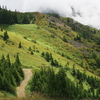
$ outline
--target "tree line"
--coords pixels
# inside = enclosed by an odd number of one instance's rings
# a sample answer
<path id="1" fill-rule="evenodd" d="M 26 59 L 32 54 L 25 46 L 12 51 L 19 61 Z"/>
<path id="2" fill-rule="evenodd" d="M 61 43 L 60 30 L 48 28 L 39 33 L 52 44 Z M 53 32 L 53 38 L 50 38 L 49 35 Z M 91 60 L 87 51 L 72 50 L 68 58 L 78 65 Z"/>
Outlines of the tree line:
<path id="1" fill-rule="evenodd" d="M 34 17 L 34 15 L 30 13 L 31 14 L 17 12 L 16 10 L 13 12 L 9 10 L 6 9 L 8 8 L 3 6 L 2 8 L 0 5 L 0 24 L 29 24 L 31 19 L 35 18 Z"/>
<path id="2" fill-rule="evenodd" d="M 6 58 L 5 58 L 3 54 L 0 60 L 0 91 L 5 91 L 13 94 L 16 95 L 16 87 L 20 85 L 21 82 L 24 78 L 24 73 L 21 67 L 21 63 L 18 55 L 18 53 L 15 58 L 15 62 L 13 63 L 11 63 L 9 53 Z"/>
<path id="3" fill-rule="evenodd" d="M 42 68 L 38 71 L 35 72 L 30 83 L 30 88 L 31 92 L 39 92 L 46 95 L 50 96 L 50 97 L 58 99 L 63 98 L 65 100 L 75 100 L 88 99 L 92 98 L 90 99 L 100 99 L 100 89 L 98 88 L 99 89 L 95 92 L 94 88 L 93 90 L 91 89 L 92 90 L 88 89 L 90 90 L 83 89 L 85 88 L 81 85 L 83 84 L 76 83 L 76 84 L 69 79 L 66 74 L 64 69 L 63 68 L 62 66 L 56 74 L 53 68 L 47 68 L 49 69 Z M 92 80 L 91 78 L 91 82 L 93 82 Z"/>

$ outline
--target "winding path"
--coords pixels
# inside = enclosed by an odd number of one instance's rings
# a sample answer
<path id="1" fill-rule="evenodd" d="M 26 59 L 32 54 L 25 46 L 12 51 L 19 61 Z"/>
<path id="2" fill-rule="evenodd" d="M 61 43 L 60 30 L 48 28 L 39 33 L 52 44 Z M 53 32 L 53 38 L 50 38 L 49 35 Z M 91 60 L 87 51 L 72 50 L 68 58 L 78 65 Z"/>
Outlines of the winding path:
<path id="1" fill-rule="evenodd" d="M 18 88 L 17 86 L 17 93 L 18 97 L 25 97 L 25 88 L 28 83 L 28 82 L 32 76 L 32 74 L 31 69 L 23 69 L 25 76 L 24 80 L 22 82 Z"/>

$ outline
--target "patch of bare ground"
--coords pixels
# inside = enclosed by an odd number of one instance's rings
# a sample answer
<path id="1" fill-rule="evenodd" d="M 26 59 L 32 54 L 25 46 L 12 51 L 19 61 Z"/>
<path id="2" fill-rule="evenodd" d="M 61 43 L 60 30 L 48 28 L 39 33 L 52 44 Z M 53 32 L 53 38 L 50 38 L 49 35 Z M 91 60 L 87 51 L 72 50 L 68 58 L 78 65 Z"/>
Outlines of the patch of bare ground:
<path id="1" fill-rule="evenodd" d="M 25 97 L 25 88 L 28 83 L 29 80 L 31 79 L 32 75 L 31 69 L 23 69 L 25 76 L 24 80 L 22 82 L 18 88 L 17 86 L 17 96 L 20 97 Z"/>

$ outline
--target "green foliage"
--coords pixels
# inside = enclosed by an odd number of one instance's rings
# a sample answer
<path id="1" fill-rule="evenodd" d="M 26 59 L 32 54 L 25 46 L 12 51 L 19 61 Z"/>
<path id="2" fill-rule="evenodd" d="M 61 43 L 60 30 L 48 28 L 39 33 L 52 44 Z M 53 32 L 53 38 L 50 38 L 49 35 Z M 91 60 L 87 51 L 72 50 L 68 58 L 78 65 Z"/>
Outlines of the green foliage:
<path id="1" fill-rule="evenodd" d="M 81 33 L 79 35 L 81 36 L 79 37 L 77 37 L 75 38 L 80 40 L 80 38 L 81 37 L 85 39 L 89 39 L 87 40 L 93 39 L 93 34 L 97 32 L 93 30 L 90 30 L 92 29 L 88 26 L 83 25 L 80 23 L 75 21 L 71 18 L 63 18 L 62 21 L 66 24 L 72 28 L 72 30 L 74 30 L 76 32 Z"/>
<path id="2" fill-rule="evenodd" d="M 22 45 L 20 41 L 18 47 L 18 48 L 22 48 Z"/>
<path id="3" fill-rule="evenodd" d="M 68 41 L 66 37 L 64 35 L 63 37 L 63 41 L 67 43 L 68 43 Z"/>
<path id="4" fill-rule="evenodd" d="M 73 39 L 77 41 L 77 40 L 81 42 L 81 37 L 82 36 L 78 35 Z"/>
<path id="5" fill-rule="evenodd" d="M 27 49 L 30 51 L 33 49 L 30 47 Z"/>
<path id="6" fill-rule="evenodd" d="M 34 19 L 33 22 L 35 21 L 35 18 L 31 13 L 27 15 L 27 13 L 22 13 L 16 12 L 18 11 L 13 12 L 9 10 L 6 9 L 8 8 L 4 9 L 6 8 L 2 8 L 1 10 L 0 8 L 0 24 L 29 24 L 31 19 Z"/>
<path id="7" fill-rule="evenodd" d="M 55 13 L 47 13 L 48 15 L 58 18 L 60 18 L 59 14 Z"/>
<path id="8" fill-rule="evenodd" d="M 31 54 L 34 55 L 33 51 L 31 51 Z"/>
<path id="9" fill-rule="evenodd" d="M 0 90 L 6 91 L 11 93 L 15 95 L 16 95 L 16 86 L 20 85 L 21 80 L 24 78 L 24 74 L 21 67 L 20 66 L 18 61 L 14 61 L 16 62 L 13 64 L 11 64 L 9 55 L 8 53 L 6 60 L 3 54 L 0 60 Z"/>
<path id="10" fill-rule="evenodd" d="M 31 55 L 34 55 L 34 52 L 38 52 L 39 53 L 39 51 L 38 50 L 35 50 L 36 48 L 34 48 L 34 50 L 31 47 L 28 48 L 29 51 L 29 50 Z M 33 51 L 35 51 L 33 52 Z"/>
<path id="11" fill-rule="evenodd" d="M 9 37 L 7 31 L 4 32 L 3 40 L 6 41 L 8 38 L 9 40 Z"/>
<path id="12" fill-rule="evenodd" d="M 19 65 L 21 65 L 21 64 L 18 54 L 16 54 L 16 56 L 15 63 Z"/>
<path id="13" fill-rule="evenodd" d="M 60 65 L 58 61 L 53 58 L 51 53 L 47 52 L 46 53 L 42 52 L 41 56 L 42 56 L 48 63 L 49 61 L 52 66 L 61 67 L 63 66 L 61 64 Z"/>
<path id="14" fill-rule="evenodd" d="M 78 63 L 76 65 L 77 69 L 80 69 L 79 71 L 75 71 L 75 66 L 73 66 L 73 71 L 72 71 L 74 78 L 76 78 L 75 82 L 80 84 L 75 85 L 73 82 L 68 81 L 67 75 L 66 78 L 66 82 L 62 77 L 63 82 L 64 82 L 69 85 L 68 86 L 64 84 L 63 84 L 66 89 L 58 90 L 58 87 L 60 87 L 62 83 L 59 81 L 61 81 L 60 77 L 64 76 L 61 73 L 64 71 L 61 71 L 55 74 L 55 73 L 51 71 L 47 71 L 49 72 L 49 77 L 51 80 L 46 81 L 41 78 L 40 82 L 38 79 L 39 78 L 44 75 L 47 76 L 47 74 L 40 75 L 39 72 L 36 75 L 33 84 L 35 81 L 37 86 L 36 88 L 34 84 L 35 91 L 40 91 L 45 92 L 51 96 L 55 96 L 55 94 L 58 98 L 60 93 L 62 94 L 64 90 L 65 91 L 68 98 L 73 98 L 77 95 L 76 99 L 77 98 L 81 97 L 82 99 L 83 95 L 88 95 L 86 96 L 91 97 L 92 94 L 95 95 L 94 90 L 92 90 L 91 94 L 86 92 L 85 94 L 84 91 L 84 86 L 83 82 L 87 81 L 87 85 L 91 83 L 84 79 L 85 75 L 85 73 L 83 72 L 83 68 L 85 71 L 86 63 L 88 67 L 88 70 L 93 71 L 96 73 L 98 69 L 96 68 L 100 68 L 100 56 L 96 55 L 92 52 L 88 52 L 85 48 L 89 48 L 88 47 L 92 48 L 93 45 L 95 49 L 99 48 L 95 44 L 100 44 L 100 38 L 98 33 L 98 35 L 97 34 L 98 31 L 90 28 L 90 27 L 79 24 L 81 23 L 76 22 L 69 18 L 66 18 L 67 22 L 65 23 L 64 23 L 59 19 L 50 16 L 47 20 L 44 16 L 44 19 L 40 18 L 42 14 L 36 13 L 20 13 L 15 11 L 15 12 L 9 12 L 9 16 L 11 13 L 12 19 L 11 17 L 10 22 L 6 19 L 4 17 L 5 21 L 6 22 L 0 22 L 1 23 L 7 23 L 11 24 L 16 23 L 22 24 L 21 23 L 27 24 L 30 19 L 33 19 L 34 20 L 32 15 L 36 14 L 37 20 L 36 20 L 34 25 L 17 25 L 19 24 L 14 25 L 10 25 L 5 28 L 5 25 L 3 25 L 3 29 L 11 32 L 16 34 L 13 35 L 19 34 L 20 35 L 16 36 L 17 38 L 21 36 L 24 37 L 24 36 L 29 37 L 24 41 L 22 38 L 22 43 L 27 45 L 25 47 L 17 52 L 24 51 L 21 55 L 22 60 L 25 65 L 29 64 L 29 66 L 32 66 L 32 64 L 35 64 L 35 66 L 40 66 L 43 62 L 47 67 L 50 63 L 53 66 L 57 67 L 61 67 L 60 61 L 63 65 L 67 62 L 67 61 L 71 63 L 70 66 L 66 67 L 67 70 L 69 67 L 69 71 L 72 67 L 71 64 L 76 63 Z M 21 65 L 21 63 L 18 57 L 16 55 L 16 60 L 14 64 L 11 64 L 10 60 L 8 55 L 6 59 L 8 63 L 4 65 L 10 67 L 11 66 L 14 68 L 12 74 L 16 73 L 14 74 L 16 75 L 12 75 L 11 82 L 9 82 L 15 86 L 19 85 L 21 81 L 24 76 L 23 72 L 20 67 L 19 67 L 17 71 L 16 70 L 19 65 Z M 38 52 L 38 50 L 34 48 L 27 46 L 30 45 L 31 47 L 35 42 L 36 47 L 43 52 L 41 55 L 44 59 L 41 59 L 40 55 L 40 54 L 35 53 L 37 55 L 35 56 L 31 56 L 36 52 Z M 83 47 L 76 48 L 76 46 L 74 47 L 72 43 L 73 39 L 84 44 Z M 0 48 L 3 49 L 3 52 L 9 52 L 10 49 L 7 49 L 9 45 L 12 46 L 10 43 L 7 46 L 5 43 L 5 48 Z M 22 48 L 23 44 L 19 43 L 19 46 L 17 45 L 18 48 Z M 3 55 L 1 61 L 5 61 L 5 57 Z M 11 39 L 16 44 L 19 40 L 14 41 L 12 37 L 11 38 Z M 45 48 L 48 48 L 48 52 L 44 52 L 43 51 L 45 51 Z M 1 20 L 1 15 L 3 11 L 0 11 L 0 18 Z M 16 52 L 17 48 L 14 48 L 14 52 L 12 52 L 12 53 Z M 24 58 L 24 53 L 29 56 L 25 57 Z M 34 58 L 37 57 L 36 61 L 31 59 Z M 50 52 L 54 52 L 56 53 L 52 55 Z M 80 67 L 83 67 L 82 70 L 83 73 L 81 73 L 81 69 Z M 0 35 L 0 39 L 4 36 Z M 39 84 L 43 81 L 43 85 Z M 91 40 L 91 45 L 88 41 Z M 39 89 L 40 87 L 45 88 L 43 89 Z M 71 88 L 67 91 L 66 93 L 67 88 Z M 94 82 L 93 82 L 93 84 L 99 84 Z M 98 95 L 100 90 L 98 88 Z M 89 69 L 93 67 L 93 70 Z M 49 82 L 52 84 L 48 85 L 46 85 L 50 83 Z M 68 43 L 66 45 L 65 41 L 66 42 Z M 93 44 L 92 46 L 92 42 L 93 40 Z M 54 81 L 52 82 L 52 80 L 56 80 Z M 49 15 L 44 14 L 47 16 Z M 57 69 L 58 71 L 58 68 L 54 68 Z M 63 95 L 60 96 L 64 97 Z M 12 34 L 9 35 L 12 36 L 12 35 Z M 96 35 L 96 37 L 93 36 Z M 34 42 L 34 43 L 32 43 L 30 42 Z M 17 46 L 13 46 L 14 47 L 16 47 Z M 44 61 L 45 58 L 46 61 Z M 9 76 L 8 73 L 7 76 Z M 74 89 L 75 87 L 76 91 Z M 32 20 L 31 21 L 33 24 Z M 40 25 L 38 26 L 35 25 Z M 65 27 L 62 26 L 64 25 Z M 24 35 L 23 33 L 24 30 Z M 52 38 L 49 37 L 51 36 Z M 26 41 L 29 40 L 28 42 Z M 20 74 L 17 73 L 22 73 Z M 93 79 L 88 79 L 91 80 Z M 53 84 L 54 86 L 51 85 Z"/>
<path id="15" fill-rule="evenodd" d="M 35 72 L 35 73 L 30 84 L 31 84 L 31 91 L 40 92 L 45 93 L 43 94 L 48 94 L 49 96 L 54 97 L 60 96 L 61 97 L 66 94 L 65 90 L 66 92 L 66 75 L 63 69 L 59 69 L 61 70 L 57 73 L 59 74 L 55 74 L 53 69 L 48 68 L 47 70 L 41 68 L 40 72 Z M 61 80 L 63 81 L 60 81 Z M 59 88 L 60 87 L 62 88 Z"/>
<path id="16" fill-rule="evenodd" d="M 43 56 L 48 63 L 52 58 L 52 54 L 47 52 L 46 53 L 42 52 L 41 56 L 42 54 L 42 58 Z"/>
<path id="17" fill-rule="evenodd" d="M 87 90 L 90 91 L 90 92 L 94 98 L 94 94 L 96 96 L 97 93 L 98 95 L 100 96 L 100 92 L 99 95 L 98 92 L 99 87 L 100 83 L 99 85 L 100 81 L 100 79 L 99 79 L 95 77 L 86 75 L 86 73 L 84 72 L 80 72 L 79 70 L 75 70 L 75 67 L 73 67 L 72 75 L 78 79 L 79 80 L 79 84 L 82 85 L 84 83 L 82 82 L 86 82 L 90 85 L 91 89 L 90 87 L 91 90 Z M 94 93 L 95 89 L 96 91 L 96 93 Z M 98 99 L 98 96 L 97 97 Z"/>
<path id="18" fill-rule="evenodd" d="M 40 71 L 36 71 L 33 76 L 31 82 L 29 83 L 31 87 L 30 88 L 31 92 L 41 92 L 39 93 L 50 95 L 48 96 L 53 97 L 57 99 L 58 98 L 60 99 L 61 98 L 65 99 L 74 100 L 86 99 L 91 98 L 91 99 L 93 98 L 98 99 L 100 94 L 100 90 L 98 87 L 98 90 L 97 87 L 98 85 L 100 81 L 99 82 L 97 78 L 89 77 L 87 77 L 85 73 L 81 74 L 81 73 L 78 69 L 76 73 L 77 74 L 75 74 L 80 81 L 78 85 L 78 82 L 76 85 L 71 81 L 70 80 L 66 75 L 65 70 L 62 68 L 61 67 L 57 73 L 54 72 L 54 69 L 50 68 L 47 69 L 47 70 L 43 68 L 41 68 Z M 82 81 L 84 80 L 85 82 L 85 80 L 89 83 L 92 88 L 93 86 L 93 91 L 92 89 L 86 90 L 83 88 Z M 95 93 L 94 90 L 95 89 L 97 89 L 97 90 Z"/>
<path id="19" fill-rule="evenodd" d="M 88 64 L 94 68 L 95 69 L 100 68 L 99 64 L 100 66 L 100 56 L 96 54 L 92 49 L 90 52 L 89 50 L 88 59 L 87 57 Z"/>
<path id="20" fill-rule="evenodd" d="M 27 15 L 24 15 L 23 18 L 22 23 L 25 24 L 29 24 L 28 17 L 27 19 Z"/>
<path id="21" fill-rule="evenodd" d="M 96 63 L 95 59 L 88 59 L 88 64 L 91 66 L 97 66 L 97 61 Z"/>

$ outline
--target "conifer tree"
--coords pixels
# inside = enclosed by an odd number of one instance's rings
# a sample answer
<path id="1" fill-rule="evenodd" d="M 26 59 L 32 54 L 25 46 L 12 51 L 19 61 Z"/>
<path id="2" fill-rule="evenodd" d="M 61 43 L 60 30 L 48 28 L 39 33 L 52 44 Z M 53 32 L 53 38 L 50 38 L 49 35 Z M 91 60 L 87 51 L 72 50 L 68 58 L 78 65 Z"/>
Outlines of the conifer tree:
<path id="1" fill-rule="evenodd" d="M 13 68 L 13 73 L 12 71 L 14 78 L 16 79 L 16 83 L 18 87 L 19 86 L 22 79 L 17 70 L 15 69 L 17 68 Z"/>
<path id="2" fill-rule="evenodd" d="M 16 81 L 16 80 L 13 75 L 12 73 L 11 78 L 11 84 L 16 87 L 17 86 Z"/>
<path id="3" fill-rule="evenodd" d="M 22 45 L 20 41 L 18 47 L 18 48 L 22 48 Z"/>
<path id="4" fill-rule="evenodd" d="M 50 61 L 49 57 L 50 57 L 48 52 L 46 52 L 45 57 L 46 61 L 50 62 L 48 61 Z"/>
<path id="5" fill-rule="evenodd" d="M 54 60 L 53 59 L 52 57 L 51 61 L 51 65 L 54 66 L 55 64 Z"/>
<path id="6" fill-rule="evenodd" d="M 27 49 L 30 51 L 33 49 L 30 47 Z"/>
<path id="7" fill-rule="evenodd" d="M 7 57 L 8 67 L 11 67 L 11 64 L 9 54 L 7 54 Z"/>
<path id="8" fill-rule="evenodd" d="M 21 64 L 18 54 L 16 54 L 16 56 L 15 63 L 19 65 L 21 65 Z"/>
<path id="9" fill-rule="evenodd" d="M 41 54 L 41 55 L 43 58 L 45 54 L 44 53 L 43 51 Z"/>
<path id="10" fill-rule="evenodd" d="M 75 65 L 73 65 L 73 74 L 75 77 L 76 74 Z"/>
<path id="11" fill-rule="evenodd" d="M 66 94 L 66 76 L 65 72 L 63 68 L 60 68 L 60 69 L 57 75 L 57 80 L 56 80 L 58 84 L 57 84 L 59 89 L 58 89 L 59 94 L 65 96 Z M 60 87 L 61 88 L 59 88 L 59 87 Z"/>
<path id="12" fill-rule="evenodd" d="M 1 59 L 2 63 L 5 59 L 4 55 L 2 55 Z"/>
<path id="13" fill-rule="evenodd" d="M 34 55 L 33 51 L 31 51 L 31 54 Z"/>
<path id="14" fill-rule="evenodd" d="M 38 80 L 39 82 L 39 76 L 38 72 L 35 72 L 33 78 L 32 76 L 31 87 L 31 91 L 33 91 L 38 92 L 39 90 L 39 85 Z M 40 82 L 40 84 L 41 84 L 41 83 Z"/>
<path id="15" fill-rule="evenodd" d="M 47 73 L 48 73 L 47 78 L 47 91 L 49 92 L 47 92 L 50 96 L 54 97 L 56 88 L 57 83 L 56 85 L 56 83 L 54 70 L 50 68 L 48 68 Z"/>
<path id="16" fill-rule="evenodd" d="M 9 37 L 7 31 L 4 32 L 3 40 L 6 41 L 8 38 L 9 40 Z"/>
<path id="17" fill-rule="evenodd" d="M 18 23 L 18 17 L 16 9 L 14 13 L 12 13 L 12 18 L 13 16 L 14 23 Z"/>
<path id="18" fill-rule="evenodd" d="M 18 56 L 16 57 L 16 61 L 15 62 L 17 63 L 11 64 L 9 55 L 8 53 L 6 60 L 3 54 L 0 60 L 0 90 L 6 91 L 11 93 L 15 95 L 16 95 L 15 91 L 15 87 L 18 85 L 20 85 L 20 83 L 24 77 L 24 73 L 23 73 L 22 69 L 19 64 L 20 64 L 20 61 Z"/>
<path id="19" fill-rule="evenodd" d="M 23 17 L 22 23 L 25 24 L 29 24 L 28 18 L 26 14 L 24 14 Z"/>

